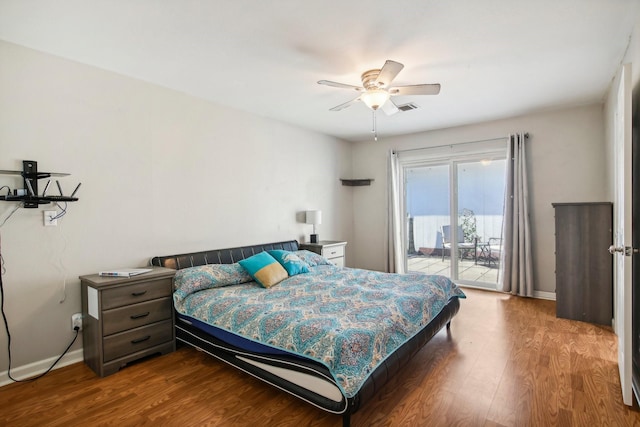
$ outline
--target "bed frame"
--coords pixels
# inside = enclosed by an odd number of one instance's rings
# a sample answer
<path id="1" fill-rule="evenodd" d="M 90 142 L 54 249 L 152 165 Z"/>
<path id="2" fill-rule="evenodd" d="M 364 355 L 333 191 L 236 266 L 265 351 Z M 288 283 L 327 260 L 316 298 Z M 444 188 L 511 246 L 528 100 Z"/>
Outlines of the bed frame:
<path id="1" fill-rule="evenodd" d="M 459 309 L 459 298 L 452 298 L 439 314 L 415 336 L 400 347 L 375 369 L 355 396 L 347 399 L 344 395 L 340 402 L 325 397 L 274 374 L 272 369 L 263 369 L 258 365 L 266 364 L 278 368 L 294 369 L 301 373 L 325 380 L 332 378 L 326 367 L 312 361 L 302 361 L 297 357 L 277 356 L 252 354 L 210 336 L 187 322 L 176 321 L 176 339 L 205 352 L 245 372 L 324 410 L 335 414 L 342 415 L 344 427 L 350 426 L 350 416 L 369 400 L 435 335 L 446 325 L 449 329 L 450 321 Z M 209 264 L 230 264 L 267 250 L 280 249 L 292 251 L 298 250 L 298 242 L 294 240 L 249 246 L 156 257 L 151 260 L 152 265 L 178 269 Z"/>

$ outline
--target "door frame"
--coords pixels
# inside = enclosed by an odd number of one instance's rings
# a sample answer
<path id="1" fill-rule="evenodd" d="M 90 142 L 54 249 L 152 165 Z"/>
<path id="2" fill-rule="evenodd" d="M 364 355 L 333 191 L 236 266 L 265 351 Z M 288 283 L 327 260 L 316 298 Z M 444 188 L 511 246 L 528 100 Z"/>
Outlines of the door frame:
<path id="1" fill-rule="evenodd" d="M 400 160 L 399 168 L 402 198 L 399 201 L 401 218 L 407 218 L 407 169 L 420 167 L 441 166 L 447 166 L 449 178 L 449 212 L 450 224 L 454 224 L 451 229 L 450 269 L 449 273 L 452 280 L 465 286 L 478 287 L 482 289 L 498 290 L 498 283 L 480 282 L 458 279 L 458 246 L 457 242 L 458 208 L 458 165 L 462 163 L 477 162 L 485 160 L 506 160 L 506 145 L 498 146 L 494 143 L 489 146 L 479 149 L 477 148 L 446 155 L 419 156 Z M 408 228 L 407 221 L 403 221 L 402 234 L 407 240 L 403 245 L 404 249 L 402 253 L 404 266 L 404 271 L 408 271 L 408 258 L 407 253 L 408 241 Z"/>

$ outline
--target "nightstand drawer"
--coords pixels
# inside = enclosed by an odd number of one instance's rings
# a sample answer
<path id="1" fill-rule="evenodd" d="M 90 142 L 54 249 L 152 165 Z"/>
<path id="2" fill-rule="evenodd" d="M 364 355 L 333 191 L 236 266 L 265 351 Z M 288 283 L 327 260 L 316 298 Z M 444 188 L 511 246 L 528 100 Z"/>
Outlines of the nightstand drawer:
<path id="1" fill-rule="evenodd" d="M 115 287 L 112 289 L 104 290 L 102 295 L 102 309 L 104 310 L 159 298 L 171 295 L 172 285 L 172 278 L 162 278 L 164 279 L 155 280 L 124 286 Z"/>
<path id="2" fill-rule="evenodd" d="M 346 263 L 345 260 L 345 248 L 348 242 L 342 241 L 330 241 L 322 241 L 315 243 L 303 243 L 299 245 L 300 249 L 308 250 L 321 255 L 333 264 L 339 267 L 344 267 Z"/>
<path id="3" fill-rule="evenodd" d="M 171 318 L 172 314 L 172 301 L 170 297 L 166 297 L 159 299 L 108 310 L 103 312 L 103 333 L 105 336 L 126 330 L 142 326 Z"/>
<path id="4" fill-rule="evenodd" d="M 173 328 L 171 319 L 113 335 L 104 338 L 104 361 L 106 362 L 124 356 L 128 354 L 137 352 L 156 345 L 173 340 Z"/>
<path id="5" fill-rule="evenodd" d="M 328 258 L 328 262 L 329 260 L 330 262 L 338 267 L 344 267 L 345 265 L 345 258 L 343 257 L 339 257 L 335 258 Z"/>
<path id="6" fill-rule="evenodd" d="M 322 252 L 324 257 L 329 259 L 334 258 L 340 257 L 344 257 L 345 253 L 345 249 L 344 245 L 339 245 L 341 246 L 334 246 L 324 247 Z"/>

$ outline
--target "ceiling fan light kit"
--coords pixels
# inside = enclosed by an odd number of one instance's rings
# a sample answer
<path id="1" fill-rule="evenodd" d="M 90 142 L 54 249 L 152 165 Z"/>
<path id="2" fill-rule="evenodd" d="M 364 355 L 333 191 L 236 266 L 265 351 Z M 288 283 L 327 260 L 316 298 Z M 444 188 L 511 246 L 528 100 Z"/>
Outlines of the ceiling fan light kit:
<path id="1" fill-rule="evenodd" d="M 361 99 L 371 110 L 376 110 L 387 102 L 390 98 L 390 94 L 386 90 L 382 89 L 372 89 L 367 91 L 361 95 Z"/>
<path id="2" fill-rule="evenodd" d="M 387 115 L 392 115 L 409 109 L 400 108 L 395 104 L 391 98 L 396 95 L 437 95 L 440 90 L 440 84 L 422 84 L 391 87 L 389 86 L 398 73 L 403 69 L 404 65 L 395 61 L 387 60 L 381 69 L 372 69 L 364 72 L 361 76 L 362 86 L 357 86 L 325 80 L 318 81 L 318 84 L 347 89 L 354 90 L 362 93 L 359 96 L 351 100 L 330 109 L 330 111 L 339 111 L 348 107 L 356 102 L 361 101 L 369 108 L 373 111 L 373 127 L 374 139 L 377 140 L 377 126 L 375 117 L 375 113 L 378 109 L 382 109 Z"/>

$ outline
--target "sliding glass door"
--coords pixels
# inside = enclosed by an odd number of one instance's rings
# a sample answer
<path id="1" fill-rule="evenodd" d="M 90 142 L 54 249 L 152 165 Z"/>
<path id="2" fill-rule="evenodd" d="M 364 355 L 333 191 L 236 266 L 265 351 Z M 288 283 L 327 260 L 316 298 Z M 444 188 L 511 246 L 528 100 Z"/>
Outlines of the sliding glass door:
<path id="1" fill-rule="evenodd" d="M 503 209 L 505 162 L 504 155 L 491 155 L 459 156 L 455 159 L 413 161 L 402 168 L 404 180 L 404 210 L 407 218 L 406 271 L 420 271 L 430 274 L 442 274 L 461 284 L 496 289 L 500 265 L 501 235 Z"/>

